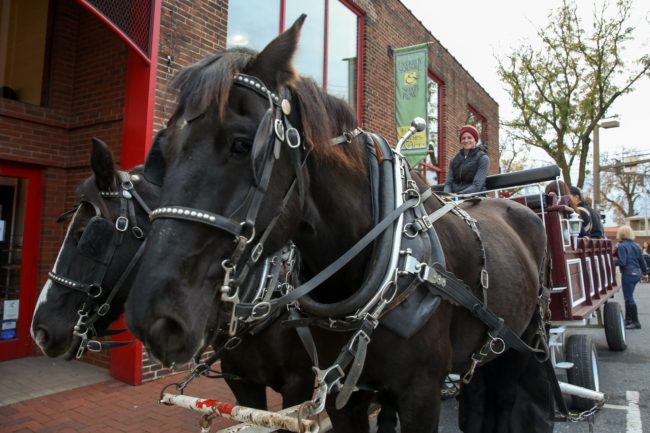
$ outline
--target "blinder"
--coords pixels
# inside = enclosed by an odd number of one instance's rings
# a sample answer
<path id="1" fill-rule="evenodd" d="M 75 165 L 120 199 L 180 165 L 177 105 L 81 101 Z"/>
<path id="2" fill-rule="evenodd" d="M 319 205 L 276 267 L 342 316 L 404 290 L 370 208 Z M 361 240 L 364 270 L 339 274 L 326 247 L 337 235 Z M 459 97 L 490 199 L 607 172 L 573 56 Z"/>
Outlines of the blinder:
<path id="1" fill-rule="evenodd" d="M 275 122 L 273 109 L 269 108 L 265 113 L 263 118 L 256 132 L 251 152 L 252 169 L 255 185 L 260 186 L 260 183 L 264 166 L 269 156 L 269 152 L 273 150 L 273 140 L 274 142 L 273 131 L 276 130 L 276 136 L 278 128 L 274 127 Z"/>
<path id="2" fill-rule="evenodd" d="M 96 262 L 106 265 L 111 261 L 114 249 L 109 247 L 115 243 L 117 234 L 116 227 L 106 219 L 101 216 L 95 216 L 90 221 L 84 231 L 77 245 L 78 252 L 82 255 Z"/>

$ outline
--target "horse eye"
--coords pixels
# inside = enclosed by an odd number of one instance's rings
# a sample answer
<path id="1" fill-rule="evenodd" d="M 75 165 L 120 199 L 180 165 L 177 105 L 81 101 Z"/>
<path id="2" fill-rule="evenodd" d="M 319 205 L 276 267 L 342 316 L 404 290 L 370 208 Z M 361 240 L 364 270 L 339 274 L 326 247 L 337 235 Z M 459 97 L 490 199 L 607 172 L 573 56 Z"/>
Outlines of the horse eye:
<path id="1" fill-rule="evenodd" d="M 234 155 L 244 155 L 248 154 L 251 150 L 252 146 L 252 142 L 249 140 L 240 139 L 236 139 L 232 142 L 231 149 L 231 153 Z"/>

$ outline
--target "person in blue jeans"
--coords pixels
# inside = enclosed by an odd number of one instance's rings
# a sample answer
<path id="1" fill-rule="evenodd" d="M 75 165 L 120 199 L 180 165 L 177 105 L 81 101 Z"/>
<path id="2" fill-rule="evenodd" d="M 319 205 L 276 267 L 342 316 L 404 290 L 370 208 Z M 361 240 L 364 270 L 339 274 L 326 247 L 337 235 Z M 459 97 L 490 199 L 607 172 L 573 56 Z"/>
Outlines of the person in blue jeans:
<path id="1" fill-rule="evenodd" d="M 626 329 L 640 329 L 641 325 L 638 319 L 638 315 L 637 306 L 633 296 L 636 285 L 639 283 L 642 275 L 648 272 L 640 247 L 634 241 L 634 234 L 632 230 L 629 226 L 625 225 L 619 228 L 617 232 L 617 238 L 619 241 L 616 251 L 617 258 L 614 265 L 619 266 L 621 274 L 622 285 L 625 303 L 626 317 Z"/>

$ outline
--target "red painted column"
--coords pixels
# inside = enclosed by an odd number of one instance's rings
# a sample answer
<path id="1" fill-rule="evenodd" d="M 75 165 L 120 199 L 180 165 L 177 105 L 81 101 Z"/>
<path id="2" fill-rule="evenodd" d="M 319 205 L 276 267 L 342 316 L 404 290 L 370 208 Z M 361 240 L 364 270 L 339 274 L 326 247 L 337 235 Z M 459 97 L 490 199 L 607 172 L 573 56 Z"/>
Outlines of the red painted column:
<path id="1" fill-rule="evenodd" d="M 138 164 L 143 163 L 151 143 L 153 126 L 159 37 L 160 29 L 160 17 L 162 0 L 154 0 L 151 35 L 151 46 L 150 63 L 133 50 L 129 51 L 124 109 L 122 145 L 120 161 L 120 166 L 125 169 L 129 169 Z M 136 343 L 112 349 L 110 367 L 111 375 L 117 379 L 132 385 L 142 384 L 142 346 L 141 342 Z M 113 336 L 114 340 L 119 341 L 132 340 L 133 336 L 128 332 Z M 125 322 L 122 316 L 113 326 L 117 328 L 125 328 Z"/>

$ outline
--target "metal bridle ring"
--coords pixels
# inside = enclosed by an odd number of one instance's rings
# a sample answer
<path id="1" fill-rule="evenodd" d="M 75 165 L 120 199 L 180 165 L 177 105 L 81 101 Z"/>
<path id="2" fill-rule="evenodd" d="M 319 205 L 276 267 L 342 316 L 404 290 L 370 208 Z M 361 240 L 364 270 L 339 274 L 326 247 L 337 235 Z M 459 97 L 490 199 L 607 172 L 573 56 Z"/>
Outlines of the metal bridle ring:
<path id="1" fill-rule="evenodd" d="M 87 293 L 88 295 L 89 296 L 93 298 L 98 298 L 102 293 L 102 288 L 99 284 L 95 283 L 88 285 L 88 289 Z"/>
<path id="2" fill-rule="evenodd" d="M 290 127 L 286 132 L 285 137 L 286 135 L 286 142 L 289 147 L 294 149 L 299 147 L 301 144 L 301 140 L 299 131 L 295 128 L 294 127 Z M 292 139 L 289 137 L 294 136 L 296 140 L 295 144 Z"/>
<path id="3" fill-rule="evenodd" d="M 249 226 L 251 229 L 250 237 L 245 237 L 245 236 L 241 234 L 238 236 L 242 237 L 247 240 L 246 243 L 246 244 L 250 244 L 253 240 L 256 234 L 255 227 L 253 226 Z M 241 222 L 240 225 L 240 226 L 245 227 L 249 225 L 245 222 Z"/>
<path id="4" fill-rule="evenodd" d="M 412 239 L 416 238 L 418 236 L 419 232 L 418 230 L 413 228 L 413 224 L 412 223 L 408 223 L 404 225 L 403 232 L 404 235 L 409 238 Z"/>
<path id="5" fill-rule="evenodd" d="M 121 232 L 125 232 L 128 229 L 129 225 L 129 221 L 127 217 L 123 216 L 119 216 L 116 220 L 115 223 L 115 229 Z"/>

